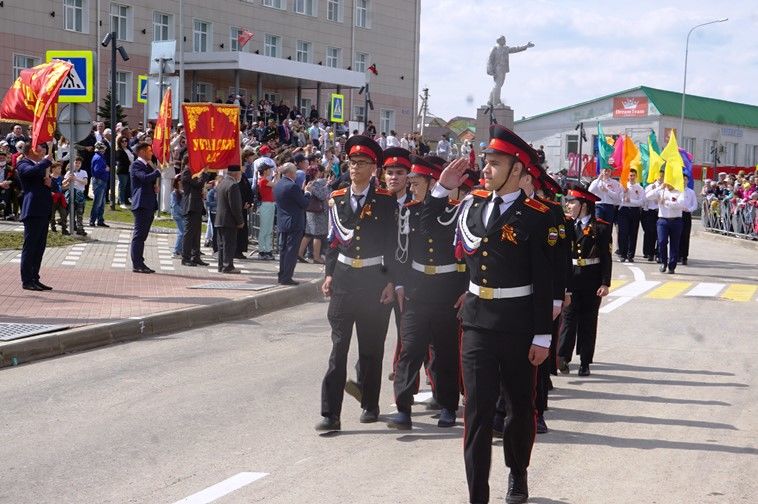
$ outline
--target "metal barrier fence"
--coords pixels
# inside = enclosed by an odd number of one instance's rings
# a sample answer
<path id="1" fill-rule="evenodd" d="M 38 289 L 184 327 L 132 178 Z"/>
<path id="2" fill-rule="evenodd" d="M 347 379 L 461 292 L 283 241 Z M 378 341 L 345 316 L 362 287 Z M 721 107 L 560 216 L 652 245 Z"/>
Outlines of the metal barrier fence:
<path id="1" fill-rule="evenodd" d="M 747 239 L 758 240 L 758 208 L 747 203 L 743 200 L 729 199 L 720 200 L 714 197 L 709 197 L 704 200 L 701 207 L 702 212 L 701 221 L 706 230 Z"/>

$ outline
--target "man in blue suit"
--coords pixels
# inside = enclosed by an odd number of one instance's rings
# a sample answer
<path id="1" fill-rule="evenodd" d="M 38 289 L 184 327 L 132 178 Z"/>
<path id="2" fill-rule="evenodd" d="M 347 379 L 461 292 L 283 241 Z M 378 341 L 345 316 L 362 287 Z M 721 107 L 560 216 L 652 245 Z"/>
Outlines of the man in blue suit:
<path id="1" fill-rule="evenodd" d="M 151 166 L 150 161 L 152 157 L 152 148 L 150 144 L 143 142 L 136 144 L 135 151 L 137 157 L 130 167 L 130 176 L 132 195 L 132 212 L 134 216 L 134 227 L 130 250 L 134 273 L 155 273 L 152 269 L 145 265 L 143 254 L 145 241 L 149 233 L 157 207 L 156 182 L 160 177 L 160 170 Z"/>
<path id="2" fill-rule="evenodd" d="M 280 264 L 278 276 L 278 283 L 284 285 L 298 285 L 293 279 L 294 270 L 297 262 L 298 249 L 305 229 L 305 213 L 310 197 L 310 192 L 304 192 L 295 182 L 297 167 L 292 163 L 285 163 L 280 169 L 281 179 L 274 189 L 274 196 L 277 208 L 277 221 L 280 234 Z"/>
<path id="3" fill-rule="evenodd" d="M 20 219 L 24 225 L 24 240 L 22 250 L 20 270 L 23 289 L 34 291 L 52 290 L 52 288 L 41 283 L 39 273 L 47 239 L 48 225 L 52 208 L 52 203 L 50 171 L 51 161 L 47 153 L 47 145 L 42 145 L 32 150 L 31 142 L 27 142 L 22 152 L 24 157 L 17 163 L 17 170 L 23 192 L 23 198 Z"/>

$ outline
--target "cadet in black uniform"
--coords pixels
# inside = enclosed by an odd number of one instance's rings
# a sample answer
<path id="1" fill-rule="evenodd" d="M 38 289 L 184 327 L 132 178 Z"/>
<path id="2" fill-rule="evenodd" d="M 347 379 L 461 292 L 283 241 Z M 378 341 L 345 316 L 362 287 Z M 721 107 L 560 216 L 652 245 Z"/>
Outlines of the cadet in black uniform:
<path id="1" fill-rule="evenodd" d="M 395 298 L 393 276 L 398 273 L 394 256 L 397 239 L 397 204 L 395 198 L 387 191 L 374 187 L 371 183 L 372 172 L 382 163 L 382 151 L 378 144 L 367 136 L 355 135 L 346 142 L 345 149 L 348 154 L 351 186 L 332 193 L 329 203 L 330 226 L 329 247 L 326 257 L 326 277 L 322 286 L 323 295 L 331 296 L 328 311 L 328 317 L 332 330 L 332 347 L 328 369 L 322 383 L 321 421 L 315 426 L 318 431 L 332 431 L 341 429 L 340 419 L 346 375 L 346 363 L 354 325 L 358 339 L 362 413 L 360 420 L 363 424 L 378 421 L 382 363 L 386 333 L 386 316 Z"/>
<path id="2" fill-rule="evenodd" d="M 406 205 L 406 217 L 401 220 L 401 233 L 397 257 L 405 265 L 402 286 L 398 291 L 405 297 L 401 328 L 402 342 L 394 382 L 395 400 L 398 411 L 388 422 L 389 427 L 409 431 L 412 426 L 410 413 L 421 367 L 431 343 L 434 349 L 434 357 L 429 372 L 436 399 L 441 406 L 438 427 L 451 427 L 455 425 L 460 394 L 459 385 L 459 362 L 458 329 L 456 301 L 465 292 L 466 284 L 465 264 L 458 264 L 451 246 L 455 234 L 457 210 L 456 205 L 448 203 L 445 207 L 426 204 L 427 197 L 442 170 L 424 157 L 412 156 L 411 185 L 415 200 Z"/>
<path id="3" fill-rule="evenodd" d="M 550 230 L 554 223 L 549 208 L 524 194 L 519 188 L 519 180 L 526 167 L 537 162 L 536 152 L 512 131 L 497 124 L 490 126 L 490 138 L 483 175 L 486 189 L 474 191 L 462 203 L 457 227 L 456 254 L 464 255 L 470 275 L 468 291 L 464 296 L 462 313 L 464 333 L 461 352 L 466 399 L 465 413 L 464 454 L 470 500 L 473 504 L 488 502 L 493 416 L 501 386 L 504 393 L 507 415 L 503 442 L 505 461 L 510 470 L 506 503 L 523 503 L 528 499 L 527 471 L 535 435 L 534 399 L 536 367 L 548 357 L 552 322 L 553 288 L 551 265 L 555 243 Z M 448 190 L 459 185 L 466 178 L 465 165 L 453 163 L 444 170 L 432 194 L 434 204 L 444 206 Z"/>
<path id="4" fill-rule="evenodd" d="M 571 360 L 576 342 L 576 350 L 580 357 L 579 376 L 590 376 L 589 366 L 592 362 L 595 348 L 599 308 L 603 297 L 607 295 L 611 279 L 612 268 L 611 251 L 611 224 L 594 216 L 594 204 L 599 198 L 583 188 L 568 189 L 566 197 L 568 210 L 575 223 L 575 239 L 572 253 L 573 273 L 571 279 L 572 300 L 565 310 L 558 351 L 559 361 L 559 370 L 563 373 L 569 373 L 568 364 Z"/>

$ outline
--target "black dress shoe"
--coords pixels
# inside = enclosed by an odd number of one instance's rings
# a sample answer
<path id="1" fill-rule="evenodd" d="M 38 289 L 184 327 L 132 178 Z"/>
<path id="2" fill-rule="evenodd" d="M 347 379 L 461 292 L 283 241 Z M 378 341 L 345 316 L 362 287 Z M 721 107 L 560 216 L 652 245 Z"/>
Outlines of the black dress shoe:
<path id="1" fill-rule="evenodd" d="M 240 274 L 242 273 L 241 270 L 240 270 L 235 267 L 230 267 L 232 268 L 223 268 L 221 271 L 221 273 L 226 274 Z"/>
<path id="2" fill-rule="evenodd" d="M 201 260 L 202 259 L 196 259 L 192 261 L 195 265 L 200 266 L 209 266 L 210 264 Z"/>
<path id="3" fill-rule="evenodd" d="M 352 380 L 347 380 L 344 388 L 345 392 L 353 397 L 360 403 L 362 402 L 362 389 L 360 385 L 356 381 Z"/>
<path id="4" fill-rule="evenodd" d="M 670 274 L 675 274 L 675 269 L 669 269 L 667 273 Z"/>
<path id="5" fill-rule="evenodd" d="M 43 291 L 43 288 L 35 283 L 29 283 L 25 284 L 22 284 L 22 288 L 25 290 L 36 291 Z"/>
<path id="6" fill-rule="evenodd" d="M 293 280 L 289 280 L 287 281 L 283 281 L 277 282 L 281 285 L 291 286 L 295 286 L 299 285 L 299 282 Z"/>
<path id="7" fill-rule="evenodd" d="M 363 411 L 359 419 L 360 423 L 374 423 L 378 421 L 379 413 L 378 408 L 374 410 L 363 410 Z"/>
<path id="8" fill-rule="evenodd" d="M 664 273 L 665 272 L 667 268 L 665 264 L 661 264 L 659 267 L 659 271 L 662 273 Z"/>
<path id="9" fill-rule="evenodd" d="M 410 414 L 407 412 L 398 412 L 391 416 L 386 425 L 390 428 L 400 430 L 412 430 L 412 422 Z"/>
<path id="10" fill-rule="evenodd" d="M 44 284 L 39 281 L 36 281 L 35 284 L 43 290 L 53 290 L 53 288 Z"/>
<path id="11" fill-rule="evenodd" d="M 650 262 L 653 262 L 655 259 L 655 257 L 651 255 L 652 256 L 647 256 L 647 260 Z"/>
<path id="12" fill-rule="evenodd" d="M 624 263 L 628 260 L 627 259 L 623 257 L 620 257 L 619 260 L 619 262 Z"/>
<path id="13" fill-rule="evenodd" d="M 110 226 L 104 222 L 102 223 L 98 223 L 97 226 L 98 227 L 110 228 Z"/>
<path id="14" fill-rule="evenodd" d="M 683 265 L 687 265 L 688 263 L 688 262 L 687 258 L 682 258 L 681 260 L 681 264 Z"/>
<path id="15" fill-rule="evenodd" d="M 244 260 L 248 258 L 242 254 L 238 254 L 234 256 L 234 259 Z"/>
<path id="16" fill-rule="evenodd" d="M 154 273 L 154 270 L 151 269 L 145 266 L 133 268 L 133 273 L 138 273 L 147 274 Z"/>
<path id="17" fill-rule="evenodd" d="M 318 431 L 324 432 L 337 431 L 341 430 L 341 423 L 338 417 L 323 417 L 321 421 L 316 424 L 315 429 Z"/>
<path id="18" fill-rule="evenodd" d="M 548 428 L 544 419 L 544 415 L 539 415 L 536 422 L 536 433 L 539 434 L 543 434 L 548 432 Z"/>
<path id="19" fill-rule="evenodd" d="M 590 376 L 590 372 L 589 365 L 583 364 L 579 367 L 578 375 L 583 377 Z"/>
<path id="20" fill-rule="evenodd" d="M 194 262 L 189 260 L 182 260 L 181 263 L 184 266 L 195 267 L 198 265 Z"/>
<path id="21" fill-rule="evenodd" d="M 558 367 L 558 371 L 562 374 L 569 374 L 570 370 L 568 365 L 568 361 L 563 357 L 559 357 Z"/>
<path id="22" fill-rule="evenodd" d="M 528 494 L 527 473 L 525 469 L 522 473 L 514 473 L 513 471 L 509 474 L 508 483 L 508 489 L 505 501 L 508 504 L 519 504 L 526 503 L 528 499 Z"/>
<path id="23" fill-rule="evenodd" d="M 627 258 L 627 261 L 631 263 L 634 263 L 635 262 L 633 257 L 629 257 L 631 258 Z"/>

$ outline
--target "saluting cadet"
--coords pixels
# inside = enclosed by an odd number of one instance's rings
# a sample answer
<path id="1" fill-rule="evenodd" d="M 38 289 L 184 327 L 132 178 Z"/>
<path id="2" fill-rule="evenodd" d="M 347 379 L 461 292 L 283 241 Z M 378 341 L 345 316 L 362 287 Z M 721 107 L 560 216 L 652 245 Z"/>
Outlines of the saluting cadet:
<path id="1" fill-rule="evenodd" d="M 622 189 L 620 206 L 617 217 L 618 228 L 619 256 L 620 262 L 634 262 L 641 215 L 641 209 L 645 200 L 645 192 L 641 185 L 637 183 L 637 171 L 631 168 L 626 188 Z"/>
<path id="2" fill-rule="evenodd" d="M 405 265 L 402 285 L 397 292 L 405 298 L 401 327 L 402 343 L 394 382 L 395 400 L 398 411 L 388 422 L 389 427 L 409 431 L 412 426 L 410 413 L 422 363 L 427 355 L 430 342 L 435 350 L 429 371 L 436 401 L 441 405 L 438 427 L 451 427 L 455 425 L 460 392 L 459 385 L 459 356 L 457 310 L 456 302 L 466 288 L 465 264 L 458 264 L 451 246 L 456 231 L 457 202 L 450 202 L 445 206 L 427 204 L 427 198 L 441 172 L 440 168 L 425 158 L 412 155 L 411 184 L 414 200 L 406 205 L 405 217 L 401 219 L 401 234 L 398 246 L 398 260 Z"/>
<path id="3" fill-rule="evenodd" d="M 688 187 L 689 178 L 685 173 L 684 178 L 684 205 L 682 216 L 683 227 L 680 241 L 679 254 L 679 263 L 686 265 L 688 261 L 690 238 L 692 223 L 692 214 L 698 207 L 697 197 L 693 189 Z"/>
<path id="4" fill-rule="evenodd" d="M 351 185 L 332 193 L 329 203 L 330 226 L 329 247 L 326 257 L 326 275 L 322 288 L 324 295 L 331 296 L 327 315 L 332 329 L 332 347 L 328 369 L 322 383 L 321 420 L 315 427 L 320 431 L 332 431 L 341 429 L 340 419 L 346 375 L 346 364 L 353 327 L 355 326 L 359 349 L 359 379 L 362 389 L 360 422 L 369 423 L 378 421 L 382 365 L 386 327 L 387 313 L 395 298 L 393 276 L 398 274 L 394 254 L 397 241 L 397 202 L 392 194 L 371 184 L 371 175 L 382 162 L 382 152 L 377 143 L 364 135 L 355 135 L 346 142 L 345 149 L 348 154 Z"/>
<path id="5" fill-rule="evenodd" d="M 468 292 L 462 296 L 462 320 L 464 332 L 461 353 L 466 400 L 465 413 L 464 454 L 470 502 L 483 503 L 489 501 L 489 476 L 491 459 L 492 423 L 496 400 L 502 386 L 508 414 L 504 432 L 503 445 L 506 465 L 510 468 L 506 503 L 523 503 L 528 499 L 527 471 L 535 435 L 534 400 L 536 367 L 548 357 L 552 321 L 553 287 L 551 265 L 555 240 L 553 220 L 548 207 L 524 194 L 519 187 L 519 180 L 526 167 L 537 162 L 536 152 L 512 131 L 496 124 L 490 127 L 490 143 L 485 151 L 486 163 L 483 173 L 486 190 L 473 191 L 461 204 L 456 235 L 456 255 L 465 256 L 469 276 Z M 428 204 L 443 207 L 448 203 L 444 198 L 467 177 L 465 163 L 454 163 L 445 168 Z"/>
<path id="6" fill-rule="evenodd" d="M 559 370 L 564 374 L 569 372 L 568 364 L 571 360 L 576 344 L 576 351 L 580 358 L 579 376 L 589 376 L 590 372 L 589 366 L 593 360 L 596 340 L 599 309 L 602 298 L 608 294 L 612 271 L 611 248 L 611 223 L 595 217 L 594 204 L 599 198 L 585 189 L 577 187 L 567 191 L 566 197 L 568 210 L 575 223 L 575 240 L 572 254 L 573 274 L 570 282 L 572 295 L 571 302 L 565 309 L 558 350 L 559 362 Z"/>

